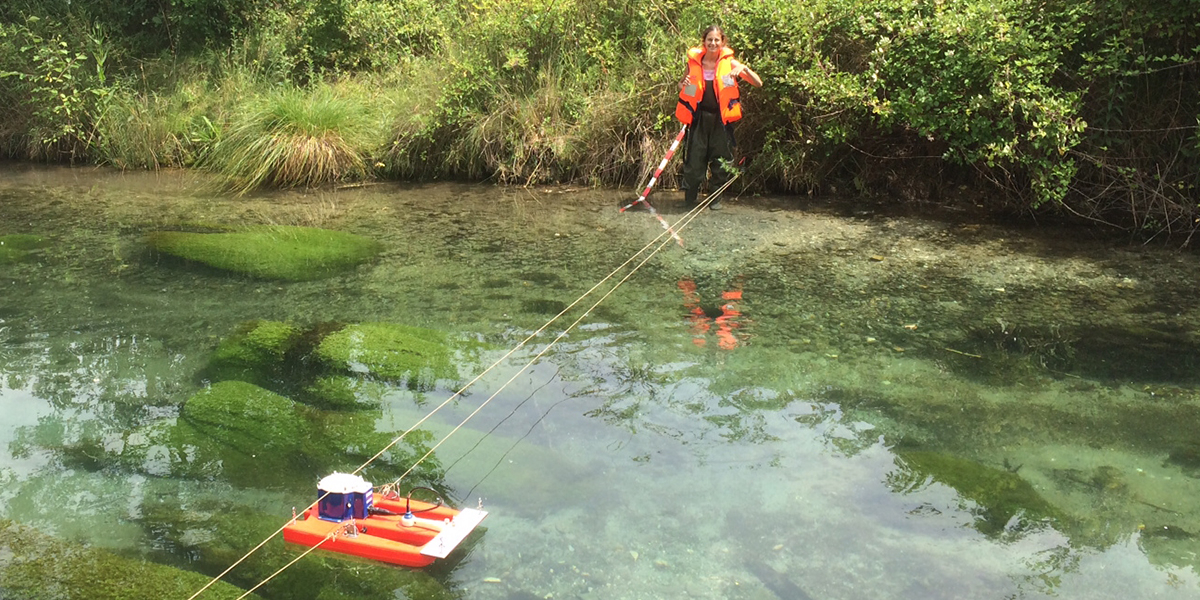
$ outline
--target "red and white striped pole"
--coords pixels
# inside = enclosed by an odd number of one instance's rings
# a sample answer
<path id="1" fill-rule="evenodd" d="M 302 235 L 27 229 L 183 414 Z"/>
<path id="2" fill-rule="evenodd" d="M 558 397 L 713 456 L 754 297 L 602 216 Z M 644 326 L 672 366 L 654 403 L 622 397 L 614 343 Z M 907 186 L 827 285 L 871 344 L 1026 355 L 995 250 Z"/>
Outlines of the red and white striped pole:
<path id="1" fill-rule="evenodd" d="M 644 204 L 651 213 L 680 245 L 683 245 L 682 239 L 678 236 L 665 220 L 649 203 L 646 199 L 683 139 L 687 130 L 686 123 L 677 135 L 639 198 L 631 203 L 620 208 L 619 211 L 623 213 L 628 209 L 640 203 Z"/>

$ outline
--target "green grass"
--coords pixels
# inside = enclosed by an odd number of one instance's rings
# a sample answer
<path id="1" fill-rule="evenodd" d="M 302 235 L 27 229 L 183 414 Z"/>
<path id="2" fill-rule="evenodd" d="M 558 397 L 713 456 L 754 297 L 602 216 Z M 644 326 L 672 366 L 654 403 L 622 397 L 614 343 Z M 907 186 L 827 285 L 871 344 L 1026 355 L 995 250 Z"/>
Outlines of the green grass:
<path id="1" fill-rule="evenodd" d="M 241 110 L 235 113 L 201 164 L 221 176 L 225 187 L 239 195 L 264 187 L 314 187 L 329 183 L 364 179 L 370 174 L 369 157 L 380 145 L 381 136 L 378 120 L 362 97 L 344 95 L 327 86 L 319 86 L 311 91 L 292 88 L 272 92 L 263 97 L 253 99 Z"/>

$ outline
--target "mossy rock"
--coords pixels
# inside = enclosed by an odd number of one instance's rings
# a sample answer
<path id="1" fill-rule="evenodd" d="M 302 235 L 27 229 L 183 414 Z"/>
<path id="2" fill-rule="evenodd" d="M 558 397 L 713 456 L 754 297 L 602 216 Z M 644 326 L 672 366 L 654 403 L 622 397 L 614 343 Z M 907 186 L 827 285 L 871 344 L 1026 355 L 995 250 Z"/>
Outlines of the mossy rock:
<path id="1" fill-rule="evenodd" d="M 451 353 L 444 334 L 433 330 L 390 323 L 365 323 L 348 326 L 327 336 L 318 345 L 315 354 L 325 364 L 338 371 L 362 374 L 388 381 L 407 383 L 408 387 L 419 390 L 432 390 L 438 379 L 456 378 L 459 374 L 451 361 Z"/>
<path id="2" fill-rule="evenodd" d="M 48 243 L 40 236 L 29 234 L 10 234 L 8 235 L 0 235 L 0 264 L 14 263 L 23 260 L 29 256 L 32 251 L 45 247 Z"/>
<path id="3" fill-rule="evenodd" d="M 284 373 L 284 361 L 287 354 L 299 341 L 301 332 L 298 328 L 287 323 L 272 321 L 252 321 L 243 324 L 230 336 L 222 340 L 212 355 L 202 375 L 211 381 L 238 380 L 265 386 L 276 382 Z"/>
<path id="4" fill-rule="evenodd" d="M 184 405 L 180 415 L 184 420 L 222 444 L 250 452 L 295 447 L 309 432 L 310 427 L 306 420 L 296 412 L 294 401 L 249 383 L 238 381 L 223 381 L 216 383 L 192 396 Z"/>
<path id="5" fill-rule="evenodd" d="M 392 442 L 394 434 L 376 430 L 377 413 L 362 411 L 343 413 L 316 410 L 269 391 L 241 381 L 218 382 L 195 395 L 184 405 L 179 422 L 162 434 L 148 437 L 149 443 L 170 449 L 170 472 L 173 476 L 194 479 L 223 479 L 237 486 L 267 488 L 303 485 L 318 475 L 365 462 Z M 373 467 L 382 479 L 395 479 L 429 449 L 430 434 L 416 431 L 374 461 Z M 412 477 L 435 483 L 439 475 L 436 461 L 429 461 Z"/>
<path id="6" fill-rule="evenodd" d="M 972 510 L 976 517 L 975 527 L 982 533 L 991 536 L 1002 535 L 1014 516 L 1022 515 L 1027 521 L 1045 518 L 1061 518 L 1061 513 L 1041 496 L 1029 483 L 1014 473 L 943 453 L 924 451 L 901 451 L 897 453 L 901 473 L 889 477 L 889 482 L 896 491 L 908 492 L 922 486 L 930 479 L 954 488 L 962 498 L 973 501 L 978 507 Z"/>
<path id="7" fill-rule="evenodd" d="M 392 481 L 399 477 L 427 453 L 436 439 L 431 432 L 421 429 L 412 431 L 397 444 L 390 445 L 402 431 L 376 431 L 378 415 L 367 412 L 345 413 L 330 413 L 322 414 L 319 430 L 308 440 L 305 452 L 322 471 L 345 470 L 350 463 L 363 464 L 385 448 L 389 448 L 372 461 L 370 466 L 363 474 L 367 479 L 380 484 Z M 439 487 L 442 483 L 442 470 L 436 453 L 422 462 L 406 479 L 409 484 Z"/>
<path id="8" fill-rule="evenodd" d="M 10 600 L 160 600 L 164 598 L 188 598 L 210 581 L 208 576 L 142 560 L 123 557 L 105 550 L 74 544 L 47 536 L 44 532 L 0 519 L 0 596 Z M 220 580 L 205 591 L 204 598 L 239 598 L 244 591 Z M 256 594 L 248 598 L 260 598 Z"/>
<path id="9" fill-rule="evenodd" d="M 304 389 L 310 403 L 324 408 L 337 410 L 375 408 L 381 405 L 383 396 L 389 389 L 381 383 L 344 375 L 334 375 L 320 378 Z"/>
<path id="10" fill-rule="evenodd" d="M 350 233 L 314 228 L 283 226 L 255 226 L 234 232 L 220 233 L 198 233 L 174 231 L 160 231 L 148 235 L 147 242 L 155 251 L 220 269 L 260 278 L 297 281 L 320 279 L 352 268 L 376 256 L 382 247 L 377 241 Z"/>

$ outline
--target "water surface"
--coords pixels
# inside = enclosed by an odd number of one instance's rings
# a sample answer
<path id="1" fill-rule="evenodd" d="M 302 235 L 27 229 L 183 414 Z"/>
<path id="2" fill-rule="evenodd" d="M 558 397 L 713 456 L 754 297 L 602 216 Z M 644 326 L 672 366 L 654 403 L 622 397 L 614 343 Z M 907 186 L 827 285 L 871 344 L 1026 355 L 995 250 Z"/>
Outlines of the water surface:
<path id="1" fill-rule="evenodd" d="M 395 592 L 401 597 L 524 598 L 1193 598 L 1200 590 L 1200 414 L 1197 280 L 1200 264 L 1192 255 L 957 219 L 928 220 L 868 211 L 846 213 L 797 200 L 746 198 L 696 218 L 682 233 L 687 248 L 668 243 L 539 360 L 537 354 L 583 312 L 577 308 L 504 361 L 436 416 L 427 428 L 436 440 L 486 400 L 487 406 L 436 453 L 436 467 L 456 502 L 488 508 L 487 528 L 458 558 Z M 255 470 L 253 459 L 218 477 L 179 476 L 179 457 L 144 443 L 147 430 L 173 425 L 185 400 L 210 383 L 201 374 L 216 345 L 248 320 L 276 320 L 307 327 L 331 323 L 389 322 L 441 330 L 455 339 L 482 342 L 482 352 L 459 357 L 461 378 L 422 392 L 384 383 L 370 393 L 378 406 L 350 415 L 360 427 L 398 434 L 663 233 L 648 213 L 618 214 L 614 207 L 629 192 L 452 185 L 392 185 L 231 198 L 211 194 L 190 176 L 9 166 L 0 180 L 0 234 L 36 234 L 48 242 L 21 260 L 0 265 L 0 516 L 70 541 L 213 575 L 259 541 L 221 517 L 234 511 L 284 521 L 316 491 Z M 162 258 L 144 247 L 146 233 L 198 223 L 306 225 L 364 234 L 385 245 L 379 260 L 333 278 L 301 283 L 256 280 Z M 265 598 L 330 596 L 333 576 L 390 578 L 393 569 L 321 556 L 257 590 Z M 270 547 L 275 569 L 299 552 L 276 539 Z M 665 191 L 658 199 L 671 221 L 683 217 Z M 298 480 L 317 480 L 309 465 L 293 465 Z M 248 588 L 258 575 L 235 573 L 230 579 Z"/>

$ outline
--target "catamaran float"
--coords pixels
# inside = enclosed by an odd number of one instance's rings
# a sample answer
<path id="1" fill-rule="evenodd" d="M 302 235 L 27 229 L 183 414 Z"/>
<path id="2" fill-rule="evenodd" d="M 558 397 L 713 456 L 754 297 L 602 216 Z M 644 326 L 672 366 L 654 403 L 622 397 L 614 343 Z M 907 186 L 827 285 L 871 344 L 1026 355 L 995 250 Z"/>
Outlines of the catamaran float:
<path id="1" fill-rule="evenodd" d="M 296 516 L 283 529 L 284 540 L 292 543 L 408 567 L 426 567 L 439 558 L 444 558 L 460 544 L 488 514 L 485 510 L 472 508 L 454 509 L 442 504 L 440 499 L 435 503 L 412 499 L 412 491 L 405 498 L 393 492 L 375 495 L 372 484 L 357 475 L 335 472 L 318 482 L 318 503 Z"/>

